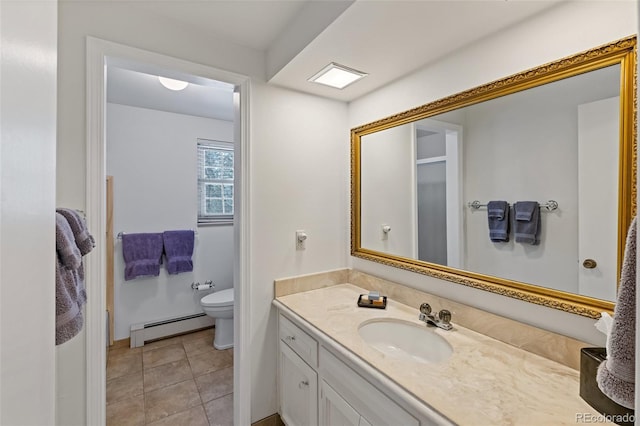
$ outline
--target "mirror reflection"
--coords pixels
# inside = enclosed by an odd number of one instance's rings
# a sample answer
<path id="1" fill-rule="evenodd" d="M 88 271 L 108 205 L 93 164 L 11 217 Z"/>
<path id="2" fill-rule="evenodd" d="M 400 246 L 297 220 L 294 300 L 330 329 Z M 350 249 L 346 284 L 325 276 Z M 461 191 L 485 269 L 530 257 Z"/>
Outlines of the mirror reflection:
<path id="1" fill-rule="evenodd" d="M 617 272 L 618 179 L 620 104 L 620 65 L 615 65 L 363 136 L 361 142 L 361 247 L 390 254 L 607 300 L 615 301 Z M 514 220 L 514 204 L 523 201 L 540 202 L 536 243 L 516 237 L 522 223 Z M 505 201 L 509 204 L 502 224 L 509 227 L 506 237 L 492 240 L 487 203 L 491 201 Z M 597 261 L 596 269 L 582 266 L 586 259 Z M 550 199 L 558 203 L 554 210 L 545 207 Z"/>
<path id="2" fill-rule="evenodd" d="M 387 117 L 351 130 L 352 194 L 352 223 L 351 254 L 356 257 L 593 318 L 599 317 L 602 311 L 613 312 L 627 231 L 636 210 L 637 141 L 635 124 L 636 104 L 636 37 L 629 37 Z"/>

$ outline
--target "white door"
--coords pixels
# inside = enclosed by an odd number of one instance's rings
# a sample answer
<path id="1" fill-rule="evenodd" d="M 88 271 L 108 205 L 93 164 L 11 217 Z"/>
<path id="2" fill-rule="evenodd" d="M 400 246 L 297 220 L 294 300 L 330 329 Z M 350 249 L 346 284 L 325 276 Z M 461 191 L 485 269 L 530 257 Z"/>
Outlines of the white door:
<path id="1" fill-rule="evenodd" d="M 287 426 L 310 426 L 317 425 L 317 373 L 310 367 L 285 344 L 280 342 L 280 365 L 279 376 L 280 414 L 282 419 Z"/>
<path id="2" fill-rule="evenodd" d="M 2 338 L 0 357 L 0 425 L 56 425 L 56 381 L 55 320 L 55 195 L 56 167 L 57 1 L 0 1 L 0 174 L 1 190 L 0 215 L 0 332 Z"/>
<path id="3" fill-rule="evenodd" d="M 578 182 L 579 190 L 578 215 L 578 272 L 579 294 L 605 300 L 616 301 L 616 284 L 618 271 L 617 254 L 619 143 L 619 96 L 598 101 L 580 105 L 578 109 Z"/>

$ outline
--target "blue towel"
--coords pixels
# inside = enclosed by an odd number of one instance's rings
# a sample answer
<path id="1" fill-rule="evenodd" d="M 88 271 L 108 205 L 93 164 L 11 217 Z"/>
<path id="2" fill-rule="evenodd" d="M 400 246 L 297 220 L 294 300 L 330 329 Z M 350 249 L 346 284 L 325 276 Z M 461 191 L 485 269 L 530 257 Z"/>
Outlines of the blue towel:
<path id="1" fill-rule="evenodd" d="M 123 234 L 122 239 L 123 256 L 125 261 L 125 280 L 131 280 L 138 277 L 145 276 L 159 276 L 160 265 L 163 251 L 163 239 L 161 233 L 138 233 L 136 234 Z"/>
<path id="2" fill-rule="evenodd" d="M 489 201 L 487 205 L 487 211 L 490 241 L 494 242 L 509 242 L 509 204 L 505 201 Z"/>
<path id="3" fill-rule="evenodd" d="M 540 208 L 538 202 L 534 201 L 519 201 L 514 204 L 513 224 L 515 239 L 516 242 L 525 244 L 538 245 L 541 227 L 540 214 Z"/>
<path id="4" fill-rule="evenodd" d="M 175 274 L 192 271 L 193 267 L 192 257 L 194 246 L 194 230 L 176 230 L 174 231 L 166 231 L 163 233 L 164 249 L 167 259 L 167 270 L 169 274 Z"/>

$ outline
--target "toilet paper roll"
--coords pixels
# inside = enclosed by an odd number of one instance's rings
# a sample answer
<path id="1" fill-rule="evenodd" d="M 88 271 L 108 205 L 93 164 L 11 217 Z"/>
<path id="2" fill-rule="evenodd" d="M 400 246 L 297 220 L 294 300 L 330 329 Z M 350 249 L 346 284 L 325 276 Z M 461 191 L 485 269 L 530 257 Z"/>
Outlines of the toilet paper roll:
<path id="1" fill-rule="evenodd" d="M 202 290 L 206 290 L 211 288 L 211 284 L 200 284 L 197 286 L 197 290 L 201 291 Z"/>

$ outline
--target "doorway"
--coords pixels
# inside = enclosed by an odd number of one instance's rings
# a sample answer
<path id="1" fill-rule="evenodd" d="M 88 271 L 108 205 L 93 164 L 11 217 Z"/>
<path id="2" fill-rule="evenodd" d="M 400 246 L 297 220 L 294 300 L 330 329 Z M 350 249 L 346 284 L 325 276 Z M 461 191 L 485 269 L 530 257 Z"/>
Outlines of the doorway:
<path id="1" fill-rule="evenodd" d="M 234 334 L 234 391 L 233 414 L 235 421 L 242 424 L 250 422 L 250 396 L 249 382 L 250 360 L 241 355 L 247 346 L 248 326 L 243 320 L 248 298 L 248 181 L 242 177 L 248 167 L 248 77 L 94 38 L 88 38 L 87 45 L 87 222 L 97 239 L 96 252 L 92 258 L 87 260 L 87 281 L 96 290 L 105 288 L 105 238 L 106 224 L 105 185 L 107 157 L 105 132 L 107 125 L 106 71 L 110 66 L 158 75 L 156 71 L 161 69 L 169 73 L 168 77 L 176 79 L 207 79 L 222 82 L 233 87 L 232 96 L 234 119 L 233 131 L 236 165 L 233 241 Z M 106 337 L 105 310 L 106 306 L 104 291 L 92 291 L 87 304 L 87 342 L 86 353 L 87 379 L 87 424 L 105 424 L 105 372 L 106 355 L 104 349 Z"/>
<path id="2" fill-rule="evenodd" d="M 462 189 L 461 168 L 462 126 L 432 119 L 424 119 L 414 124 L 415 156 L 416 231 L 417 239 L 415 259 L 457 268 L 462 267 L 463 242 L 460 238 L 462 226 L 461 203 Z"/>

